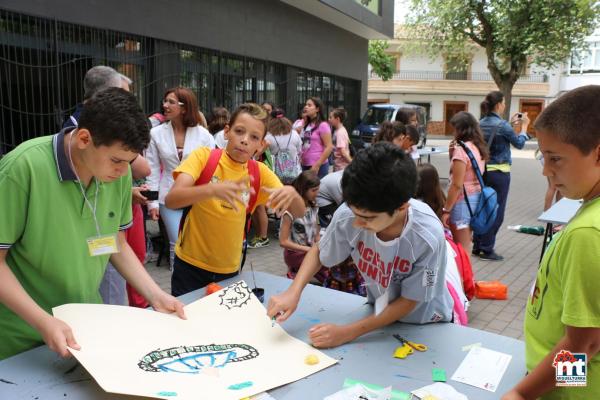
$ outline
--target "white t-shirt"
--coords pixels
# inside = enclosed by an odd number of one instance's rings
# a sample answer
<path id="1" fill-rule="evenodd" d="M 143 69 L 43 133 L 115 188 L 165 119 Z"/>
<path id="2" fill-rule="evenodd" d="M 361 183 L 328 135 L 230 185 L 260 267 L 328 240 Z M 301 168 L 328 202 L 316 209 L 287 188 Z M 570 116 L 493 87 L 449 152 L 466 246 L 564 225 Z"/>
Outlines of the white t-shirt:
<path id="1" fill-rule="evenodd" d="M 320 184 L 319 191 L 316 198 L 317 207 L 324 207 L 333 204 L 340 205 L 343 201 L 343 197 L 341 185 L 341 181 L 344 171 L 340 170 L 327 175 L 321 179 Z"/>
<path id="2" fill-rule="evenodd" d="M 355 216 L 346 204 L 342 204 L 335 213 L 332 220 L 320 242 L 320 261 L 325 266 L 335 266 L 351 255 L 365 281 L 369 303 L 373 302 L 388 290 L 388 305 L 400 296 L 418 302 L 413 311 L 400 320 L 404 322 L 422 324 L 426 323 L 452 320 L 453 301 L 447 289 L 445 279 L 447 255 L 446 244 L 442 224 L 428 205 L 412 198 L 409 202 L 407 223 L 400 237 L 388 242 L 381 241 L 375 233 L 352 226 Z"/>
<path id="3" fill-rule="evenodd" d="M 217 148 L 223 149 L 226 148 L 228 140 L 227 142 L 224 137 L 224 130 L 220 130 L 222 131 L 217 132 L 214 136 L 215 143 Z"/>

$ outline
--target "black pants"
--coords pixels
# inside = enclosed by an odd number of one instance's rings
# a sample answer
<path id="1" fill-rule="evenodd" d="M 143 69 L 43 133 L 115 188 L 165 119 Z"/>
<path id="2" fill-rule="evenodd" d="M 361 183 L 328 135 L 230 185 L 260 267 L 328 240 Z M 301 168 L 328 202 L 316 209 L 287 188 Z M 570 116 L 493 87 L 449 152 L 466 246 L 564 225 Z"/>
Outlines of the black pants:
<path id="1" fill-rule="evenodd" d="M 194 266 L 182 260 L 175 255 L 173 272 L 171 280 L 171 294 L 174 296 L 180 296 L 187 293 L 204 287 L 213 282 L 218 282 L 238 275 L 238 272 L 227 274 L 220 274 L 211 272 Z"/>
<path id="2" fill-rule="evenodd" d="M 473 249 L 482 251 L 490 254 L 495 249 L 496 236 L 504 220 L 504 216 L 507 203 L 507 199 L 510 185 L 510 173 L 507 173 L 499 171 L 487 171 L 485 178 L 486 185 L 491 187 L 497 192 L 498 208 L 496 221 L 487 233 L 480 235 L 473 235 Z"/>

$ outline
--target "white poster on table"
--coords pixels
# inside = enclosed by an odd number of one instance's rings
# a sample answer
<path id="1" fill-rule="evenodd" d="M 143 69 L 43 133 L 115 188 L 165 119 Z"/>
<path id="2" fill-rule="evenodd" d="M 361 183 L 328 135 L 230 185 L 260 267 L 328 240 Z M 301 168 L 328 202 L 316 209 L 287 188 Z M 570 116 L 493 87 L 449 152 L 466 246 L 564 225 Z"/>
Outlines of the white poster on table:
<path id="1" fill-rule="evenodd" d="M 263 306 L 251 292 L 245 282 L 241 281 L 184 307 L 187 321 L 175 316 L 132 307 L 84 304 L 68 304 L 53 309 L 54 315 L 71 326 L 81 350 L 70 351 L 106 392 L 181 400 L 188 399 L 241 399 L 303 378 L 333 365 L 336 361 L 305 343 L 288 335 L 277 323 L 273 326 Z"/>

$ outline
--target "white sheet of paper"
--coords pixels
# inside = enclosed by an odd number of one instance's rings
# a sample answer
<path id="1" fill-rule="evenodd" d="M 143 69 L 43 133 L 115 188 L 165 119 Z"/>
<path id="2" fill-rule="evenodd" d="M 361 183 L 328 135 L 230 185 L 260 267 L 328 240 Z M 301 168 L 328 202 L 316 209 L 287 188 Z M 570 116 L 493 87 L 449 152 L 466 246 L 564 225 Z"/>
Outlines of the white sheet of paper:
<path id="1" fill-rule="evenodd" d="M 335 393 L 324 398 L 323 400 L 390 400 L 392 395 L 392 386 L 388 387 L 381 390 L 376 390 L 370 389 L 360 384 L 357 384 L 350 387 L 341 390 Z"/>
<path id="2" fill-rule="evenodd" d="M 71 304 L 53 308 L 53 314 L 71 327 L 81 350 L 71 352 L 106 392 L 179 400 L 194 399 L 241 399 L 301 379 L 336 363 L 334 359 L 289 335 L 278 325 L 272 327 L 264 307 L 249 290 L 245 282 L 241 281 L 185 307 L 186 321 L 175 316 L 132 307 L 85 304 Z M 313 353 L 321 361 L 315 365 L 305 364 L 305 358 Z"/>
<path id="3" fill-rule="evenodd" d="M 512 358 L 511 355 L 495 351 L 482 347 L 473 347 L 468 353 L 453 375 L 451 379 L 460 382 L 493 392 L 495 392 Z"/>
<path id="4" fill-rule="evenodd" d="M 454 388 L 448 384 L 440 382 L 435 383 L 410 392 L 420 398 L 424 398 L 427 396 L 434 396 L 439 399 L 448 400 L 468 400 L 467 396 L 459 392 Z"/>

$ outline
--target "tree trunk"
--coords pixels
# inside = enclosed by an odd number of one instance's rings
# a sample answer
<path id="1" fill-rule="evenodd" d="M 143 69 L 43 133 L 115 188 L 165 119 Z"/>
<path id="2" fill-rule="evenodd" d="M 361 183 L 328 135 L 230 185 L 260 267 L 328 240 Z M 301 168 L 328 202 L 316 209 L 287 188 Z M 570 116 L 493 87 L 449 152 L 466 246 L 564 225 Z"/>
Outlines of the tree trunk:
<path id="1" fill-rule="evenodd" d="M 512 98 L 512 92 L 515 82 L 507 76 L 503 76 L 502 80 L 498 86 L 500 91 L 504 94 L 505 102 L 505 108 L 504 112 L 502 116 L 505 120 L 509 121 L 510 115 L 511 106 Z"/>

